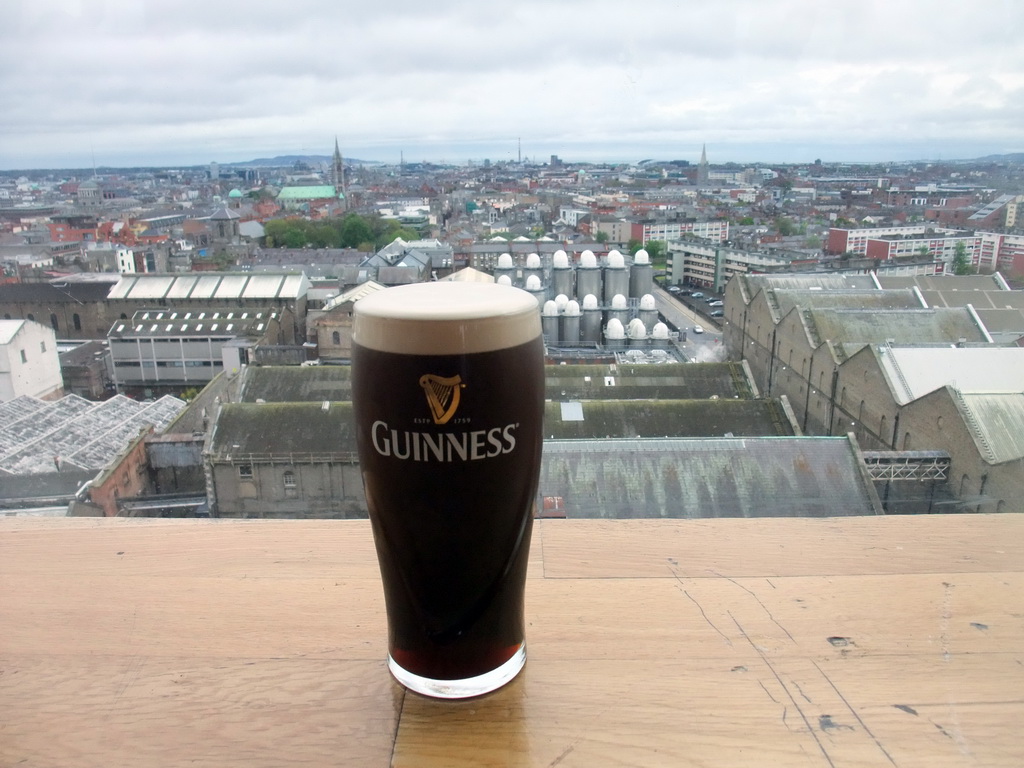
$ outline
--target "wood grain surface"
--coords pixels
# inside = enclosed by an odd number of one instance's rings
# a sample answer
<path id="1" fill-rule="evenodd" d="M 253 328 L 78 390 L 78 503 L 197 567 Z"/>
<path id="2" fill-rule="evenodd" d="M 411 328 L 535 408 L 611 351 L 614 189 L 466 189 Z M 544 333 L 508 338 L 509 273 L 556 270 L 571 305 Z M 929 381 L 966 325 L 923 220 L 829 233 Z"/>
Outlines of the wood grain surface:
<path id="1" fill-rule="evenodd" d="M 1024 516 L 1019 515 L 730 520 L 537 521 L 527 589 L 529 662 L 521 675 L 498 693 L 465 702 L 439 702 L 404 692 L 386 673 L 383 600 L 369 526 L 365 521 L 180 521 L 121 519 L 0 518 L 0 765 L 62 768 L 130 766 L 624 766 L 1021 767 L 1024 761 Z"/>

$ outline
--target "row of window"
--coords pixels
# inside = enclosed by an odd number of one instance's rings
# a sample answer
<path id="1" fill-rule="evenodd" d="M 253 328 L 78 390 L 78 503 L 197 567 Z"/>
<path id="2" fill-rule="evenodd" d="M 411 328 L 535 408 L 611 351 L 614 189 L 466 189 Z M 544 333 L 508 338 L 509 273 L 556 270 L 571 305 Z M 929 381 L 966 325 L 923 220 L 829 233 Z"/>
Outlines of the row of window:
<path id="1" fill-rule="evenodd" d="M 254 478 L 252 465 L 244 464 L 237 467 L 239 480 L 252 481 Z M 282 481 L 284 489 L 294 489 L 296 486 L 296 481 L 295 472 L 288 470 L 282 474 Z"/>
<path id="2" fill-rule="evenodd" d="M 50 323 L 52 328 L 55 332 L 59 330 L 59 323 L 57 315 L 51 313 L 50 318 Z M 82 328 L 80 315 L 76 313 L 72 317 L 74 330 L 81 330 Z M 28 313 L 25 318 L 30 321 L 35 322 L 35 318 L 33 313 Z M 4 313 L 4 319 L 8 320 L 12 319 L 10 313 Z"/>
<path id="3" fill-rule="evenodd" d="M 150 368 L 157 367 L 161 368 L 166 367 L 176 368 L 189 367 L 220 367 L 224 364 L 220 361 L 197 360 L 177 361 L 160 361 L 145 360 L 141 361 L 115 361 L 115 367 L 122 368 Z"/>

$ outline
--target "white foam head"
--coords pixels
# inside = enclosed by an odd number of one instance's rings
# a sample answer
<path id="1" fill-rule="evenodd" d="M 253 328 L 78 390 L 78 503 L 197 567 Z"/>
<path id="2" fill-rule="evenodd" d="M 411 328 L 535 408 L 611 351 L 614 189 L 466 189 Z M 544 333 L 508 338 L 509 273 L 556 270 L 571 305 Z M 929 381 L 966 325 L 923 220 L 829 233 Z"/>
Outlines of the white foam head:
<path id="1" fill-rule="evenodd" d="M 635 264 L 641 264 L 645 265 L 650 263 L 649 254 L 645 249 L 639 249 L 634 255 L 633 259 Z"/>
<path id="2" fill-rule="evenodd" d="M 626 309 L 628 306 L 626 297 L 622 294 L 615 294 L 612 299 L 611 305 L 613 309 Z"/>
<path id="3" fill-rule="evenodd" d="M 549 300 L 544 303 L 544 305 L 541 313 L 545 316 L 557 316 L 559 313 L 559 308 L 554 300 Z"/>
<path id="4" fill-rule="evenodd" d="M 580 304 L 575 300 L 569 300 L 564 309 L 564 315 L 572 317 L 579 316 L 581 313 Z"/>
<path id="5" fill-rule="evenodd" d="M 584 268 L 597 268 L 597 259 L 594 253 L 590 250 L 586 250 L 581 254 L 580 261 L 580 266 Z"/>
<path id="6" fill-rule="evenodd" d="M 524 344 L 540 335 L 540 318 L 535 297 L 519 289 L 494 283 L 460 282 L 429 282 L 393 287 L 367 296 L 357 301 L 354 308 L 353 341 L 357 345 L 375 350 L 403 354 L 468 354 L 503 349 Z"/>
<path id="7" fill-rule="evenodd" d="M 617 269 L 625 267 L 625 261 L 623 256 L 618 250 L 609 251 L 607 262 L 608 267 Z"/>
<path id="8" fill-rule="evenodd" d="M 568 255 L 565 251 L 560 249 L 553 254 L 553 259 L 552 263 L 554 268 L 564 269 L 569 267 L 569 260 Z"/>
<path id="9" fill-rule="evenodd" d="M 536 291 L 541 289 L 541 280 L 539 276 L 535 275 L 529 275 L 526 280 L 525 288 L 530 291 Z"/>
<path id="10" fill-rule="evenodd" d="M 607 324 L 605 334 L 607 338 L 619 340 L 625 338 L 625 332 L 622 323 L 616 318 L 611 318 Z"/>
<path id="11" fill-rule="evenodd" d="M 587 309 L 590 310 L 599 308 L 597 297 L 593 294 L 587 294 L 583 299 L 583 309 Z"/>
<path id="12" fill-rule="evenodd" d="M 497 283 L 501 285 L 512 286 L 512 280 L 510 276 L 506 275 L 500 275 L 497 279 Z"/>
<path id="13" fill-rule="evenodd" d="M 558 294 L 554 300 L 559 309 L 559 310 L 563 310 L 568 303 L 569 299 L 567 295 L 563 294 Z"/>
<path id="14" fill-rule="evenodd" d="M 497 265 L 499 269 L 509 269 L 514 267 L 513 260 L 511 254 L 507 253 L 502 253 L 498 259 Z"/>
<path id="15" fill-rule="evenodd" d="M 654 326 L 651 334 L 653 338 L 661 340 L 664 339 L 668 339 L 669 332 L 666 324 L 662 322 L 657 322 Z"/>
<path id="16" fill-rule="evenodd" d="M 644 323 L 639 318 L 635 318 L 630 321 L 628 328 L 629 338 L 638 340 L 646 338 L 646 329 Z"/>
<path id="17" fill-rule="evenodd" d="M 650 294 L 646 294 L 641 297 L 639 305 L 641 310 L 652 310 L 656 309 L 656 302 L 654 296 Z"/>
<path id="18" fill-rule="evenodd" d="M 539 269 L 541 266 L 541 261 L 539 255 L 536 253 L 531 253 L 527 256 L 526 263 L 526 268 L 531 269 Z"/>

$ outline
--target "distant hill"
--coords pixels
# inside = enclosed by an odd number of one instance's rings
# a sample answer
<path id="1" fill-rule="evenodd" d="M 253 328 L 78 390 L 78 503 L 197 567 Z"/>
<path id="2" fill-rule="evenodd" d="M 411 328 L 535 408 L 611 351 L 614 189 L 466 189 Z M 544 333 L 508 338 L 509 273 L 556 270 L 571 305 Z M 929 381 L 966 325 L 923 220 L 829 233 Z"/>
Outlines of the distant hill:
<path id="1" fill-rule="evenodd" d="M 333 155 L 280 155 L 270 158 L 260 158 L 242 162 L 225 163 L 221 165 L 232 167 L 285 167 L 292 166 L 300 162 L 315 168 L 324 165 L 330 165 L 333 159 Z M 362 165 L 373 164 L 378 164 L 377 161 L 367 161 L 354 158 L 344 157 L 345 163 Z"/>
<path id="2" fill-rule="evenodd" d="M 1013 153 L 990 155 L 983 157 L 977 158 L 976 162 L 1012 163 L 1013 164 L 1024 163 L 1024 152 L 1019 152 L 1017 153 Z"/>

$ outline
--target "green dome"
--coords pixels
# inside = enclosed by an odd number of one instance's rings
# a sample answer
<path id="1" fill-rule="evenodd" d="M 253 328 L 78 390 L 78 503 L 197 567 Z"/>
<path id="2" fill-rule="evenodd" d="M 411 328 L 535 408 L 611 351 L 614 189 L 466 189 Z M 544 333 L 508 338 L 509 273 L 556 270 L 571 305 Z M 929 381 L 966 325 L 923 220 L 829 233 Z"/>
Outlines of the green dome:
<path id="1" fill-rule="evenodd" d="M 231 190 L 228 195 L 229 198 L 239 198 L 243 197 L 242 192 L 237 188 Z"/>

